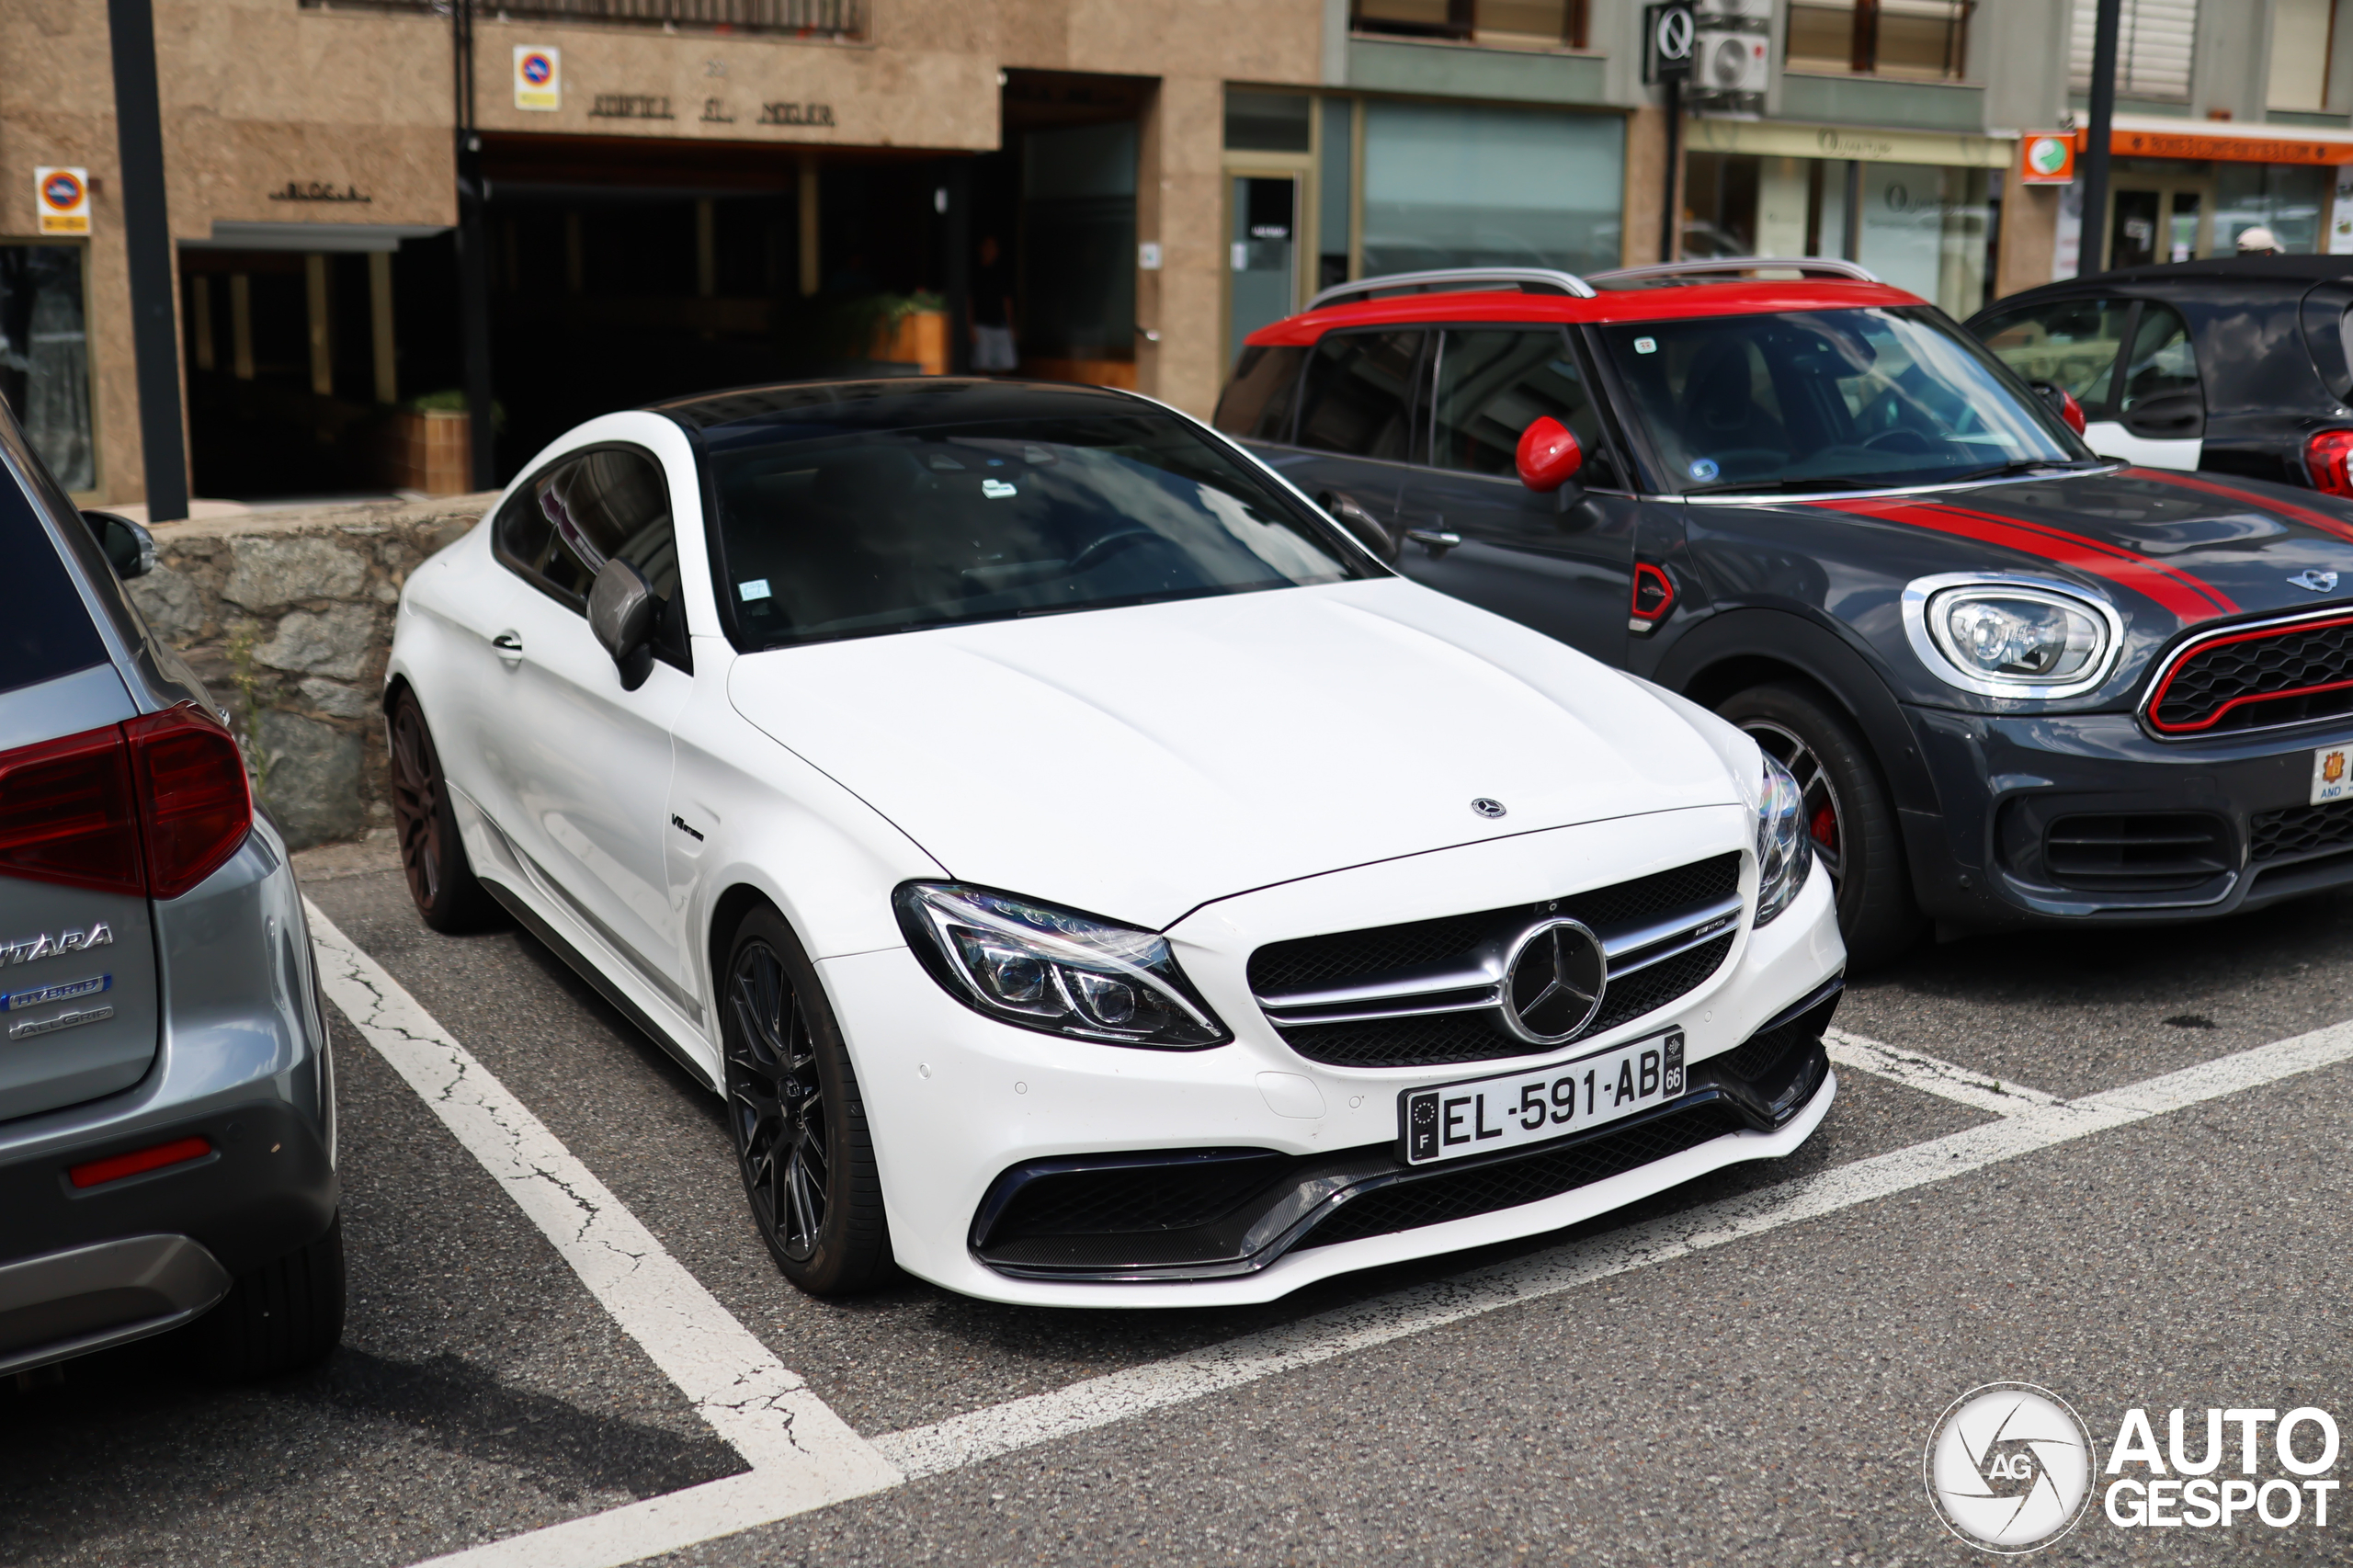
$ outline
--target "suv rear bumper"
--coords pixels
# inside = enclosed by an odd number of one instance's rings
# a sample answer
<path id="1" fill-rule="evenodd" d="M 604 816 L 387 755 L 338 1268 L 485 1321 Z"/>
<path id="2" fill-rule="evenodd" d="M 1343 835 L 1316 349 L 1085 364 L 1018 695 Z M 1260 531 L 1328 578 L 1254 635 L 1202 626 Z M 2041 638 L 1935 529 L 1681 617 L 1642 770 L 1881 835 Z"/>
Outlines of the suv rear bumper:
<path id="1" fill-rule="evenodd" d="M 168 1331 L 192 1320 L 222 1299 L 233 1279 L 208 1250 L 186 1236 L 157 1234 L 124 1238 L 0 1264 L 0 1375 L 22 1370 Z"/>
<path id="2" fill-rule="evenodd" d="M 2162 742 L 2152 739 L 2128 713 L 1995 717 L 1915 708 L 1906 711 L 1939 790 L 1942 817 L 1904 813 L 1916 894 L 1925 912 L 1948 925 L 1978 929 L 2041 925 L 2131 925 L 2210 918 L 2353 883 L 2353 802 L 2308 806 L 2314 751 L 2353 742 L 2353 723 L 2340 722 L 2210 741 Z"/>

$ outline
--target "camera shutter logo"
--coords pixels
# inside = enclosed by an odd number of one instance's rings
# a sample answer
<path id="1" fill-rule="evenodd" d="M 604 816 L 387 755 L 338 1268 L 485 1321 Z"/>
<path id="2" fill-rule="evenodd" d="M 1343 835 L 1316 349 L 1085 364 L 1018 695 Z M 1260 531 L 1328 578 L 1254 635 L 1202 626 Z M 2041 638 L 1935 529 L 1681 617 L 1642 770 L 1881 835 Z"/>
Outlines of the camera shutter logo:
<path id="1" fill-rule="evenodd" d="M 90 234 L 89 177 L 85 167 L 43 166 L 35 169 L 36 204 L 41 234 Z"/>
<path id="2" fill-rule="evenodd" d="M 1973 1388 L 1949 1406 L 1931 1430 L 1924 1458 L 1924 1477 L 1931 1504 L 1945 1525 L 1967 1543 L 1989 1552 L 2006 1555 L 2033 1551 L 2061 1538 L 2081 1519 L 2090 1500 L 2093 1456 L 2089 1433 L 2075 1412 L 2058 1395 L 2033 1384 L 2006 1382 Z"/>

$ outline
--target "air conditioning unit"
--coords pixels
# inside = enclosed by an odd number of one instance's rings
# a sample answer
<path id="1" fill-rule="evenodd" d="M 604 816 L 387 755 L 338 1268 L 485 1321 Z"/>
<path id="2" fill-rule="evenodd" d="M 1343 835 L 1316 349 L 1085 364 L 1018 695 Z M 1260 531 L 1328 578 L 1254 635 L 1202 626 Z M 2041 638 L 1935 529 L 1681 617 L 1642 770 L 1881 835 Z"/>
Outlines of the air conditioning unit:
<path id="1" fill-rule="evenodd" d="M 1772 0 L 1703 0 L 1696 9 L 1696 28 L 1687 100 L 1693 113 L 1712 118 L 1756 119 L 1762 115 L 1770 70 Z"/>

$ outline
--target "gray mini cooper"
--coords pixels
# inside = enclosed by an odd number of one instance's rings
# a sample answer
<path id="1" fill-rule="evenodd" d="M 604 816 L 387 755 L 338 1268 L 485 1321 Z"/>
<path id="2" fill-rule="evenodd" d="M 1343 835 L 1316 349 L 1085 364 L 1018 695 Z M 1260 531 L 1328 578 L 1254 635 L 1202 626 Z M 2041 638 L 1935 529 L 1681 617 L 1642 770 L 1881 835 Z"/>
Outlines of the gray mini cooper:
<path id="1" fill-rule="evenodd" d="M 119 581 L 152 566 L 153 543 L 135 523 L 98 514 L 78 515 L 0 406 L 0 1373 L 28 1374 L 71 1358 L 187 1325 L 189 1360 L 232 1377 L 279 1371 L 324 1358 L 340 1338 L 344 1296 L 332 1068 L 301 896 L 280 836 L 254 809 L 239 749 L 191 671 L 144 627 Z"/>

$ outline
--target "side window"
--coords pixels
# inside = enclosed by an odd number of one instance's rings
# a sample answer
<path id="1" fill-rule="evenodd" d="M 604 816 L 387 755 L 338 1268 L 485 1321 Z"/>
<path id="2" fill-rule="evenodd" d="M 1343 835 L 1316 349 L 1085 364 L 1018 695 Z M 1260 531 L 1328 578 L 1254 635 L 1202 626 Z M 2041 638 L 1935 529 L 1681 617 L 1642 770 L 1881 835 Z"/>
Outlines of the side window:
<path id="1" fill-rule="evenodd" d="M 2119 415 L 2141 435 L 2194 437 L 2202 429 L 2203 404 L 2192 341 L 2183 317 L 2170 307 L 2154 301 L 2143 301 L 2126 363 L 2119 400 Z"/>
<path id="2" fill-rule="evenodd" d="M 2130 301 L 2085 300 L 2045 304 L 2001 313 L 1980 326 L 1979 335 L 1994 353 L 2027 380 L 2051 382 L 2072 393 L 2092 418 L 2105 417 L 2110 398 L 2113 372 L 2131 309 Z"/>
<path id="3" fill-rule="evenodd" d="M 1240 355 L 1233 378 L 1220 401 L 1211 423 L 1227 435 L 1286 443 L 1290 437 L 1290 426 L 1301 369 L 1309 351 L 1297 347 L 1248 347 Z"/>
<path id="4" fill-rule="evenodd" d="M 1424 333 L 1417 331 L 1329 334 L 1316 346 L 1305 370 L 1295 444 L 1303 448 L 1366 458 L 1409 461 L 1418 455 L 1413 435 Z"/>
<path id="5" fill-rule="evenodd" d="M 679 568 L 666 486 L 659 465 L 642 452 L 608 447 L 556 464 L 515 494 L 497 519 L 494 537 L 498 554 L 529 581 L 584 615 L 587 592 L 606 562 L 618 556 L 644 573 L 663 606 L 655 629 L 655 652 L 676 665 L 686 664 L 687 643 L 678 594 Z"/>
<path id="6" fill-rule="evenodd" d="M 1448 330 L 1442 339 L 1434 393 L 1432 461 L 1437 467 L 1485 474 L 1515 475 L 1518 439 L 1529 425 L 1547 415 L 1569 428 L 1595 465 L 1592 481 L 1617 483 L 1603 450 L 1600 419 L 1566 335 L 1558 328 Z"/>

